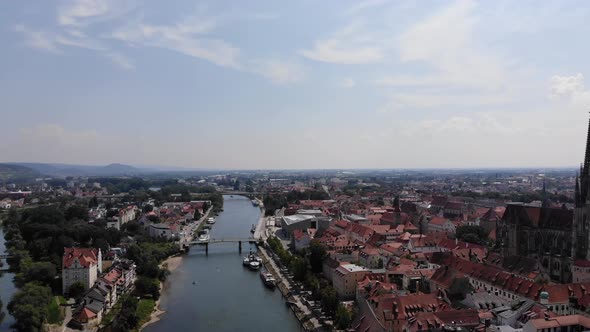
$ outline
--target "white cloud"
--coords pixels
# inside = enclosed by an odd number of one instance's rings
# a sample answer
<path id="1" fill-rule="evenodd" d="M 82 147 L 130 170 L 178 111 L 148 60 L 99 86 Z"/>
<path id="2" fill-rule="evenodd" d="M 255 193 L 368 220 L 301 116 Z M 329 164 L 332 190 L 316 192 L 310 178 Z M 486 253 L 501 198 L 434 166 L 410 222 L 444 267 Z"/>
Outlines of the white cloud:
<path id="1" fill-rule="evenodd" d="M 304 68 L 300 65 L 293 62 L 287 62 L 276 60 L 268 60 L 264 61 L 260 61 L 260 68 L 259 73 L 270 80 L 272 82 L 278 84 L 283 84 L 295 82 L 302 80 L 304 76 Z"/>
<path id="2" fill-rule="evenodd" d="M 303 56 L 314 61 L 338 64 L 365 64 L 378 62 L 382 60 L 384 56 L 384 50 L 371 38 L 361 22 L 355 21 L 334 34 L 329 38 L 317 40 L 315 43 L 314 48 L 301 50 L 298 52 Z"/>
<path id="3" fill-rule="evenodd" d="M 134 1 L 128 0 L 69 0 L 62 2 L 58 9 L 57 16 L 58 23 L 63 26 L 82 26 L 93 23 L 111 19 L 122 15 L 132 10 L 135 6 Z"/>
<path id="4" fill-rule="evenodd" d="M 53 53 L 61 53 L 57 45 L 55 38 L 52 34 L 46 32 L 40 31 L 34 31 L 22 25 L 15 25 L 14 30 L 24 35 L 25 39 L 24 42 L 29 47 L 48 52 Z"/>
<path id="5" fill-rule="evenodd" d="M 471 1 L 456 1 L 451 5 L 419 22 L 410 27 L 397 38 L 397 47 L 401 61 L 407 62 L 419 62 L 428 66 L 432 72 L 423 76 L 417 76 L 409 80 L 409 85 L 440 84 L 444 82 L 448 84 L 483 88 L 493 90 L 501 89 L 504 84 L 508 81 L 507 60 L 495 54 L 493 50 L 483 48 L 474 35 L 475 25 L 478 21 L 473 12 L 475 8 L 475 3 Z M 392 82 L 402 83 L 407 77 L 393 77 Z"/>
<path id="6" fill-rule="evenodd" d="M 396 93 L 391 95 L 388 102 L 377 110 L 381 112 L 392 112 L 407 111 L 415 109 L 419 109 L 446 108 L 456 106 L 464 107 L 492 106 L 510 102 L 512 99 L 512 95 L 496 94 L 485 94 L 447 93 L 418 92 L 416 93 Z"/>
<path id="7" fill-rule="evenodd" d="M 135 66 L 131 59 L 119 53 L 111 52 L 109 52 L 105 54 L 113 63 L 124 69 L 126 69 L 130 70 L 135 68 Z"/>
<path id="8" fill-rule="evenodd" d="M 351 78 L 346 78 L 341 81 L 341 86 L 347 88 L 351 88 L 355 86 L 356 84 L 356 82 Z"/>
<path id="9" fill-rule="evenodd" d="M 162 48 L 172 50 L 189 56 L 198 58 L 209 61 L 220 66 L 234 68 L 240 68 L 239 58 L 240 50 L 228 43 L 222 40 L 213 38 L 208 38 L 205 34 L 215 27 L 215 21 L 211 19 L 200 20 L 192 19 L 179 24 L 169 25 L 154 25 L 137 22 L 116 31 L 112 34 L 113 38 L 129 43 L 131 45 L 139 44 L 145 46 Z"/>
<path id="10" fill-rule="evenodd" d="M 362 12 L 366 10 L 371 9 L 382 6 L 389 2 L 388 0 L 362 0 L 364 1 L 359 1 L 355 3 L 355 4 L 344 11 L 344 15 L 348 16 L 352 16 L 357 15 Z"/>

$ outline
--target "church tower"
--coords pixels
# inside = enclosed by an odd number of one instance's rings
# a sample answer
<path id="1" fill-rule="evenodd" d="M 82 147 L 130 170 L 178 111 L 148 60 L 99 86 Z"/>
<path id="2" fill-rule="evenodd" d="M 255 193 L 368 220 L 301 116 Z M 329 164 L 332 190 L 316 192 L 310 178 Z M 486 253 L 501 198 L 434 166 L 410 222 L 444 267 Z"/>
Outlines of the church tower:
<path id="1" fill-rule="evenodd" d="M 575 203 L 573 229 L 573 258 L 590 260 L 590 248 L 589 244 L 590 240 L 590 230 L 588 217 L 590 216 L 590 137 L 590 121 L 589 124 L 584 161 L 580 168 L 580 174 L 576 177 L 575 190 Z"/>

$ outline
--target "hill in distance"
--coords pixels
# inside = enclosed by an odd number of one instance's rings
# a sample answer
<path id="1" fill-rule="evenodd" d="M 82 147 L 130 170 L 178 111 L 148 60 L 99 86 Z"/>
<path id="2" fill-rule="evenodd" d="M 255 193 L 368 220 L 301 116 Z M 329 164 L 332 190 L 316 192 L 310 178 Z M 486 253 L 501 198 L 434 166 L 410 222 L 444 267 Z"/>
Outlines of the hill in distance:
<path id="1" fill-rule="evenodd" d="M 122 164 L 110 164 L 105 166 L 60 164 L 40 163 L 8 163 L 2 165 L 17 166 L 27 168 L 39 174 L 47 176 L 56 176 L 60 177 L 71 176 L 115 176 L 136 175 L 144 173 L 147 171 L 131 166 Z"/>
<path id="2" fill-rule="evenodd" d="M 31 180 L 40 176 L 41 174 L 37 171 L 31 168 L 25 166 L 12 164 L 0 164 L 0 181 L 5 182 L 15 182 L 26 181 Z"/>

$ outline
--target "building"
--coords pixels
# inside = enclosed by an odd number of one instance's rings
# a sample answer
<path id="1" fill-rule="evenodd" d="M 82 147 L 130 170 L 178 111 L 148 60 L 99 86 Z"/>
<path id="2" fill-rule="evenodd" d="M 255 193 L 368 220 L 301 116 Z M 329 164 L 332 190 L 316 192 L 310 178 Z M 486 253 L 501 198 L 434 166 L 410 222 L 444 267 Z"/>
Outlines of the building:
<path id="1" fill-rule="evenodd" d="M 293 249 L 297 251 L 300 250 L 307 248 L 310 244 L 311 238 L 310 234 L 306 231 L 295 229 L 292 234 L 292 242 L 291 244 Z"/>
<path id="2" fill-rule="evenodd" d="M 156 224 L 150 224 L 148 232 L 151 237 L 162 238 L 170 239 L 175 237 L 177 235 L 174 231 L 173 227 L 171 225 L 160 223 Z"/>
<path id="3" fill-rule="evenodd" d="M 455 224 L 450 220 L 442 217 L 436 217 L 436 216 L 432 218 L 428 224 L 428 233 L 443 232 L 451 234 L 454 234 L 456 230 Z"/>
<path id="4" fill-rule="evenodd" d="M 324 230 L 328 228 L 331 219 L 326 217 L 315 217 L 310 215 L 294 214 L 296 215 L 285 216 L 281 217 L 281 227 L 283 231 L 286 235 L 291 235 L 295 229 L 298 229 L 304 231 L 310 228 L 313 229 L 320 229 Z"/>
<path id="5" fill-rule="evenodd" d="M 363 267 L 352 264 L 344 264 L 337 267 L 334 271 L 332 276 L 333 280 L 333 286 L 341 299 L 351 299 L 355 298 L 356 294 L 356 287 L 358 282 L 364 279 L 367 274 L 371 272 L 371 271 Z"/>
<path id="6" fill-rule="evenodd" d="M 520 203 L 509 204 L 502 218 L 497 227 L 497 233 L 499 244 L 502 248 L 503 257 L 520 256 L 534 258 L 539 262 L 544 272 L 548 274 L 553 280 L 569 283 L 572 279 L 572 260 L 571 256 L 572 250 L 572 232 L 573 212 L 567 209 L 533 206 Z"/>
<path id="7" fill-rule="evenodd" d="M 90 289 L 94 284 L 98 277 L 98 273 L 102 273 L 102 254 L 100 249 L 90 248 L 65 248 L 62 264 L 62 284 L 64 294 L 68 292 L 70 286 L 78 281 L 83 284 L 85 289 Z"/>
<path id="8" fill-rule="evenodd" d="M 589 125 L 584 161 L 580 169 L 580 176 L 576 178 L 575 189 L 575 206 L 573 216 L 573 255 L 575 260 L 590 260 L 590 222 L 588 219 L 590 216 L 590 122 Z"/>
<path id="9" fill-rule="evenodd" d="M 590 318 L 582 315 L 568 315 L 566 316 L 548 317 L 529 320 L 523 327 L 523 332 L 559 332 L 564 331 L 568 332 L 579 331 L 586 331 L 590 330 Z"/>

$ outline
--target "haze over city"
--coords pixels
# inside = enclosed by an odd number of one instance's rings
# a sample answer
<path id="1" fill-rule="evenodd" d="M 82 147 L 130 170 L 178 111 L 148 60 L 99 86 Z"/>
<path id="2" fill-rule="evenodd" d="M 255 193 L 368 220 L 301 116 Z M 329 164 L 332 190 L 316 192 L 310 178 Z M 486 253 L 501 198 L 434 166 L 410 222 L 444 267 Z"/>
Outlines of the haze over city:
<path id="1" fill-rule="evenodd" d="M 156 1 L 89 0 L 81 1 L 0 2 L 0 38 L 3 42 L 0 66 L 0 141 L 0 161 L 99 164 L 165 165 L 193 168 L 229 168 L 234 169 L 311 168 L 574 167 L 582 161 L 590 107 L 590 89 L 584 79 L 590 75 L 588 34 L 590 9 L 586 2 L 490 1 L 256 1 L 240 2 L 218 1 Z"/>

